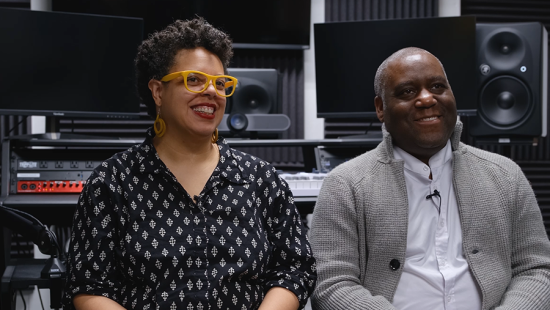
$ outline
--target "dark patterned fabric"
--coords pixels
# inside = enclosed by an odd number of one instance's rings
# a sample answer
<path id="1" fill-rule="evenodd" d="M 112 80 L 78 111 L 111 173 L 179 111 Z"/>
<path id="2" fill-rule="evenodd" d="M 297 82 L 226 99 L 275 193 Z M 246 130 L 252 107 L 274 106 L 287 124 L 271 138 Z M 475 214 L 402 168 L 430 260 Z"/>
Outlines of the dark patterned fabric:
<path id="1" fill-rule="evenodd" d="M 273 166 L 258 158 L 230 148 L 223 139 L 218 140 L 220 160 L 209 180 L 195 202 L 161 161 L 152 143 L 153 131 L 149 129 L 148 136 L 143 143 L 113 156 L 94 170 L 81 194 L 75 215 L 69 254 L 65 303 L 70 306 L 72 297 L 81 293 L 106 296 L 131 309 L 257 309 L 269 289 L 274 286 L 284 287 L 296 294 L 303 308 L 314 286 L 316 277 L 315 263 L 306 234 L 307 230 L 294 204 L 292 195 L 285 181 L 280 179 Z"/>

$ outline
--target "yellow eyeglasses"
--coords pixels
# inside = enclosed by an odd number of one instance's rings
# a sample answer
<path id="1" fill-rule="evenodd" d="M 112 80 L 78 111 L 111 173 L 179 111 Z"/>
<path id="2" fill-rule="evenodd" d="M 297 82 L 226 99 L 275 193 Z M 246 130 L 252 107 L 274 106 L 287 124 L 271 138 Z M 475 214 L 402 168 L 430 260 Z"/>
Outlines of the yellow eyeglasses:
<path id="1" fill-rule="evenodd" d="M 201 93 L 205 91 L 210 84 L 211 80 L 218 95 L 224 97 L 232 96 L 235 90 L 238 80 L 234 77 L 226 75 L 219 75 L 215 76 L 207 74 L 203 72 L 191 70 L 187 70 L 185 71 L 175 72 L 165 76 L 160 80 L 163 82 L 168 82 L 180 76 L 183 77 L 185 87 L 191 92 L 196 93 Z"/>

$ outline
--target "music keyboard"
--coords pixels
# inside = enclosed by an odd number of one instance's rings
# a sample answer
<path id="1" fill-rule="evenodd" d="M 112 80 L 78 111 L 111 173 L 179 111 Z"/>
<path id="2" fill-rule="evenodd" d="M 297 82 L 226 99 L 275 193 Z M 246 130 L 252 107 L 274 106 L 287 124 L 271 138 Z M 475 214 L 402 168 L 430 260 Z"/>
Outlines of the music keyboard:
<path id="1" fill-rule="evenodd" d="M 283 178 L 289 185 L 294 197 L 317 197 L 318 195 L 324 179 L 327 174 L 325 173 L 311 173 L 301 172 L 293 174 L 285 173 L 280 174 L 281 178 Z"/>

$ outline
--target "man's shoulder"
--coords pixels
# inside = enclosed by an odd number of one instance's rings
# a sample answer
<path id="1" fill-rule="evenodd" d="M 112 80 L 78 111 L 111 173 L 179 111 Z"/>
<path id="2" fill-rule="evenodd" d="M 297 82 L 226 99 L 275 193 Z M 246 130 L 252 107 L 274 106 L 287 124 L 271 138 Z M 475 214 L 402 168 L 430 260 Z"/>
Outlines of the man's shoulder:
<path id="1" fill-rule="evenodd" d="M 461 143 L 460 144 L 461 154 L 465 155 L 464 158 L 471 164 L 476 164 L 478 167 L 488 169 L 497 170 L 508 173 L 509 172 L 520 168 L 514 161 L 509 158 L 502 155 Z"/>
<path id="2" fill-rule="evenodd" d="M 367 171 L 371 170 L 373 166 L 377 164 L 379 155 L 376 147 L 375 148 L 359 155 L 339 165 L 333 169 L 329 174 L 333 177 L 339 177 L 344 179 L 353 180 L 357 180 L 364 177 Z"/>

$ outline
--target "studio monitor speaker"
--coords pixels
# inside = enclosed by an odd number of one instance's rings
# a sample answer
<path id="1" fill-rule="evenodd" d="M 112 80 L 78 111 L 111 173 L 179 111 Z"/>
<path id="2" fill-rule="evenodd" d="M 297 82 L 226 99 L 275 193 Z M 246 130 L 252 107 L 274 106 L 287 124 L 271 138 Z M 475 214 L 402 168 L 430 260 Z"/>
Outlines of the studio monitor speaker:
<path id="1" fill-rule="evenodd" d="M 547 32 L 543 25 L 537 22 L 527 23 L 508 23 L 488 24 L 480 23 L 476 25 L 476 45 L 478 73 L 478 103 L 477 116 L 471 118 L 470 127 L 471 136 L 500 137 L 529 137 L 546 136 L 547 130 L 547 72 L 548 48 Z"/>
<path id="2" fill-rule="evenodd" d="M 276 69 L 261 69 L 239 68 L 228 68 L 228 73 L 238 79 L 238 83 L 234 95 L 228 98 L 228 104 L 226 110 L 226 114 L 234 113 L 251 114 L 276 114 L 281 113 L 279 89 L 279 75 Z"/>
<path id="3" fill-rule="evenodd" d="M 282 133 L 290 128 L 290 120 L 287 115 L 282 114 L 281 99 L 281 90 L 280 75 L 276 69 L 228 68 L 228 73 L 238 79 L 234 95 L 228 98 L 226 108 L 225 115 L 218 129 L 224 137 L 259 138 L 269 138 L 274 139 L 282 137 Z"/>

